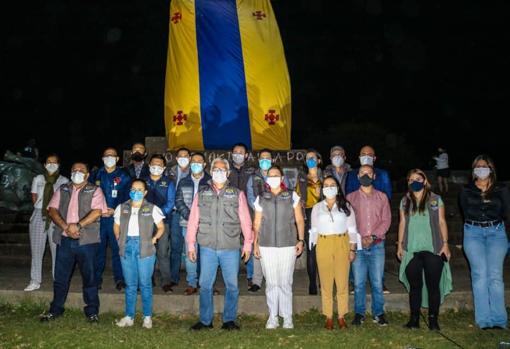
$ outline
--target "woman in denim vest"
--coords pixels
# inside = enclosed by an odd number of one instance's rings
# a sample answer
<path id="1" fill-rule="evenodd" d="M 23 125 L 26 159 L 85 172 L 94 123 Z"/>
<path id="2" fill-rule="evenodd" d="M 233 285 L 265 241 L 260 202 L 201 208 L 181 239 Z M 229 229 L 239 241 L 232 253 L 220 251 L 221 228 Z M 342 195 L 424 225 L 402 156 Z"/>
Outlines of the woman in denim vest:
<path id="1" fill-rule="evenodd" d="M 144 200 L 147 193 L 147 186 L 143 180 L 135 179 L 132 183 L 130 193 L 130 200 L 120 205 L 115 209 L 114 218 L 114 232 L 119 244 L 119 252 L 121 259 L 122 268 L 126 284 L 125 293 L 125 316 L 115 323 L 120 327 L 133 326 L 137 299 L 137 289 L 140 288 L 143 308 L 143 327 L 148 329 L 152 328 L 152 277 L 156 256 L 156 250 L 154 246 L 164 232 L 164 215 L 160 208 Z M 158 228 L 154 235 L 154 224 Z"/>

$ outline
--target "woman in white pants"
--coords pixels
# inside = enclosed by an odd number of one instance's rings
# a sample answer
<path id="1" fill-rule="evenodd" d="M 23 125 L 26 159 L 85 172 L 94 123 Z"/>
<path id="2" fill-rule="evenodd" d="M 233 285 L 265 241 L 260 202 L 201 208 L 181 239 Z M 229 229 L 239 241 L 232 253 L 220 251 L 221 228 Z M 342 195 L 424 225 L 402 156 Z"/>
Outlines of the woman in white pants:
<path id="1" fill-rule="evenodd" d="M 260 259 L 263 273 L 266 280 L 266 294 L 269 311 L 269 318 L 266 324 L 266 329 L 276 329 L 279 325 L 279 316 L 284 318 L 283 329 L 293 329 L 292 310 L 292 289 L 294 268 L 296 257 L 302 253 L 304 246 L 304 221 L 299 196 L 294 192 L 287 189 L 283 182 L 283 174 L 280 168 L 273 166 L 268 172 L 266 180 L 266 191 L 257 197 L 254 203 L 255 211 L 254 223 L 255 241 L 255 257 Z"/>
<path id="2" fill-rule="evenodd" d="M 39 289 L 42 279 L 42 264 L 47 239 L 49 244 L 52 257 L 52 274 L 54 270 L 56 251 L 56 246 L 52 239 L 54 225 L 47 213 L 46 209 L 53 194 L 61 185 L 70 182 L 67 178 L 59 174 L 59 156 L 52 154 L 47 156 L 45 163 L 45 173 L 34 177 L 31 190 L 34 207 L 33 213 L 30 219 L 29 230 L 32 257 L 31 264 L 31 280 L 28 286 L 23 290 L 28 291 L 33 291 Z"/>

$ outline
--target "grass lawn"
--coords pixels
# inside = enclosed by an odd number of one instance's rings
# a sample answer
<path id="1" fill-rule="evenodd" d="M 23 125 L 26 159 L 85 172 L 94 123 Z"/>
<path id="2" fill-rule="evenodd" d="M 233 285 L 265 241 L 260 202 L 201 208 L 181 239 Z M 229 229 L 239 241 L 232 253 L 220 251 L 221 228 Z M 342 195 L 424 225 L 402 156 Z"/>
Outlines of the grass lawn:
<path id="1" fill-rule="evenodd" d="M 281 347 L 290 348 L 459 348 L 437 333 L 428 331 L 422 321 L 422 329 L 410 331 L 401 326 L 407 321 L 407 315 L 399 313 L 390 313 L 386 315 L 391 325 L 381 328 L 369 321 L 359 328 L 350 327 L 346 330 L 327 331 L 323 329 L 323 318 L 317 310 L 295 316 L 295 330 L 281 329 L 270 331 L 264 329 L 265 319 L 249 316 L 240 316 L 241 331 L 227 332 L 220 329 L 221 319 L 215 318 L 216 329 L 190 333 L 189 328 L 197 319 L 193 317 L 185 316 L 156 315 L 153 320 L 155 327 L 151 330 L 141 329 L 141 318 L 137 317 L 134 327 L 121 329 L 115 326 L 114 320 L 120 318 L 120 314 L 102 313 L 99 324 L 88 324 L 80 310 L 68 310 L 63 317 L 49 323 L 39 323 L 38 316 L 46 309 L 47 305 L 32 303 L 9 304 L 0 301 L 0 348 L 151 348 L 257 348 L 261 349 Z M 495 330 L 483 331 L 473 327 L 473 314 L 470 312 L 450 313 L 440 315 L 440 324 L 444 334 L 465 348 L 497 348 L 500 341 L 510 341 L 510 331 Z"/>

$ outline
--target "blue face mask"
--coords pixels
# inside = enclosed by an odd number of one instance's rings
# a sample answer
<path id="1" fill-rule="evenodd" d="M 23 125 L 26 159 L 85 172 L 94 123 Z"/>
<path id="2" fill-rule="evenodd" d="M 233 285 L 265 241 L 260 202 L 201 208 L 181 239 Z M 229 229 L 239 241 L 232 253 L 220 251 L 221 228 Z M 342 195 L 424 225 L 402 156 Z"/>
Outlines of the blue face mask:
<path id="1" fill-rule="evenodd" d="M 307 167 L 309 168 L 313 168 L 317 167 L 317 160 L 313 158 L 309 158 L 306 162 Z"/>
<path id="2" fill-rule="evenodd" d="M 424 183 L 423 182 L 413 181 L 409 186 L 413 192 L 417 192 L 421 191 L 424 187 Z"/>
<path id="3" fill-rule="evenodd" d="M 203 165 L 199 163 L 192 163 L 190 166 L 191 172 L 194 174 L 198 174 L 202 172 L 203 170 Z"/>
<path id="4" fill-rule="evenodd" d="M 266 171 L 270 169 L 271 167 L 271 160 L 267 159 L 260 159 L 259 161 L 259 165 L 260 169 Z"/>
<path id="5" fill-rule="evenodd" d="M 131 190 L 130 193 L 130 199 L 134 201 L 139 201 L 143 200 L 144 196 L 144 193 L 139 191 L 133 190 Z"/>

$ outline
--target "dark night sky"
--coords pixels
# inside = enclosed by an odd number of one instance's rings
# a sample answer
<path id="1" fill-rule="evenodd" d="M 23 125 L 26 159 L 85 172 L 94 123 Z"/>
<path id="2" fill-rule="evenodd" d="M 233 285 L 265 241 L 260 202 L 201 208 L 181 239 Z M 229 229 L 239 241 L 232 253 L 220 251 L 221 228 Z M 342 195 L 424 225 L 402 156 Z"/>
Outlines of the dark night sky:
<path id="1" fill-rule="evenodd" d="M 510 166 L 507 162 L 508 130 L 500 124 L 509 114 L 510 88 L 508 76 L 510 27 L 505 23 L 510 7 L 507 1 L 497 0 L 488 2 L 420 0 L 274 0 L 273 5 L 277 15 L 291 77 L 293 101 L 293 143 L 295 148 L 314 146 L 323 151 L 334 143 L 344 144 L 352 159 L 363 143 L 374 143 L 384 165 L 399 175 L 406 169 L 417 166 L 431 168 L 430 158 L 440 143 L 449 149 L 453 169 L 467 168 L 477 153 L 487 152 L 495 158 L 501 177 L 510 178 Z M 168 0 L 103 0 L 94 2 L 53 0 L 34 0 L 30 4 L 14 1 L 4 6 L 1 35 L 0 78 L 2 129 L 1 151 L 20 148 L 29 137 L 35 137 L 42 153 L 56 151 L 62 155 L 66 164 L 77 159 L 99 163 L 103 147 L 112 145 L 122 150 L 147 135 L 164 136 L 163 98 L 168 28 Z"/>

